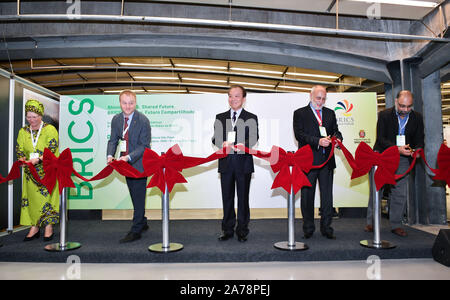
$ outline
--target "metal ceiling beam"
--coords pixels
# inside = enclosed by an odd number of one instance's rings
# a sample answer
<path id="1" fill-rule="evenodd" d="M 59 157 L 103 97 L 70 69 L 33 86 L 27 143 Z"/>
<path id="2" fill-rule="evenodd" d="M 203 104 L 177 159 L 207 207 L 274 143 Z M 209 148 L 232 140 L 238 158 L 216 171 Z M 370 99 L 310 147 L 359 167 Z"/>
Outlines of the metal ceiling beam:
<path id="1" fill-rule="evenodd" d="M 450 42 L 450 38 L 444 38 L 416 35 L 363 31 L 304 26 L 247 22 L 202 19 L 182 18 L 139 16 L 98 15 L 52 14 L 27 14 L 25 15 L 4 15 L 0 16 L 0 23 L 23 22 L 35 22 L 39 21 L 44 22 L 90 22 L 123 23 L 137 23 L 153 25 L 158 24 L 190 26 L 200 26 L 257 30 L 289 32 L 303 34 L 314 34 L 338 36 L 347 36 L 357 38 L 363 38 L 389 40 L 422 40 L 440 42 L 446 43 Z"/>
<path id="2" fill-rule="evenodd" d="M 335 5 L 337 1 L 338 0 L 333 0 L 330 4 L 326 11 L 327 11 L 329 14 Z"/>

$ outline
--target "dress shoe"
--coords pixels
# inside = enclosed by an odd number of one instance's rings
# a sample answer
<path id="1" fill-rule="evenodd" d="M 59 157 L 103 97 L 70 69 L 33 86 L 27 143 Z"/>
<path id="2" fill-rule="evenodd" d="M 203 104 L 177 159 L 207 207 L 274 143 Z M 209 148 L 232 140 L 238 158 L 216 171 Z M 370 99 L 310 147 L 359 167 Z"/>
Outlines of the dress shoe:
<path id="1" fill-rule="evenodd" d="M 121 243 L 127 243 L 132 242 L 141 238 L 141 235 L 137 233 L 129 232 L 124 238 L 119 241 Z"/>
<path id="2" fill-rule="evenodd" d="M 53 232 L 49 237 L 45 237 L 45 235 L 43 240 L 46 242 L 53 240 L 54 234 Z"/>
<path id="3" fill-rule="evenodd" d="M 228 234 L 222 233 L 222 235 L 217 239 L 220 241 L 225 241 L 233 237 L 233 234 Z"/>
<path id="4" fill-rule="evenodd" d="M 304 233 L 304 234 L 303 238 L 306 239 L 308 239 L 312 237 L 313 236 L 313 232 L 309 233 Z"/>
<path id="5" fill-rule="evenodd" d="M 246 242 L 247 240 L 247 236 L 245 235 L 238 235 L 238 241 L 241 242 Z"/>
<path id="6" fill-rule="evenodd" d="M 371 225 L 366 225 L 366 227 L 364 229 L 365 232 L 373 232 L 373 226 Z"/>
<path id="7" fill-rule="evenodd" d="M 391 230 L 391 232 L 401 237 L 406 237 L 407 235 L 406 231 L 404 229 L 400 228 L 396 228 L 396 229 Z"/>
<path id="8" fill-rule="evenodd" d="M 142 232 L 147 231 L 149 228 L 148 224 L 145 224 L 142 229 Z"/>
<path id="9" fill-rule="evenodd" d="M 322 235 L 328 239 L 330 239 L 335 240 L 336 238 L 337 237 L 332 234 L 334 233 L 322 233 Z"/>
<path id="10" fill-rule="evenodd" d="M 39 239 L 40 237 L 40 231 L 37 231 L 33 236 L 29 237 L 25 237 L 23 241 L 26 242 L 31 241 L 35 239 Z"/>

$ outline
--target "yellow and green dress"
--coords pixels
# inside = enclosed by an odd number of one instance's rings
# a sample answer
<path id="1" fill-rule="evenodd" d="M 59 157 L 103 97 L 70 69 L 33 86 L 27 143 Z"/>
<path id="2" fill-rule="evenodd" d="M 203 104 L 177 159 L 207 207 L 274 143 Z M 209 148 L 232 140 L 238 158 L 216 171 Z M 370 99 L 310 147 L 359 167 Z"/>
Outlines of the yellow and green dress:
<path id="1" fill-rule="evenodd" d="M 24 166 L 24 175 L 22 187 L 22 195 L 21 208 L 20 225 L 27 225 L 43 227 L 49 225 L 56 225 L 59 221 L 59 197 L 58 184 L 56 184 L 51 195 L 46 187 L 35 180 L 28 167 Z M 44 122 L 36 147 L 36 151 L 34 151 L 31 139 L 31 131 L 29 125 L 20 129 L 17 140 L 16 153 L 18 159 L 25 158 L 25 160 L 30 160 L 30 153 L 37 152 L 42 157 L 45 148 L 49 148 L 56 156 L 59 156 L 58 137 L 58 133 L 55 127 Z M 41 179 L 44 177 L 43 163 L 40 162 L 34 166 Z M 38 132 L 33 130 L 34 139 L 36 139 Z"/>

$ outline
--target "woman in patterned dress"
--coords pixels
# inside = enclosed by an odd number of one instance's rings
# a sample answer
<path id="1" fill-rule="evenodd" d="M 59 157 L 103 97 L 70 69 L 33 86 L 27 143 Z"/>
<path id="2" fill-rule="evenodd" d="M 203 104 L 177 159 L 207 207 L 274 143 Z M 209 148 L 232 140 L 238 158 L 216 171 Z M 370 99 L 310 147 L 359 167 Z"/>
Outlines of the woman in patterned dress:
<path id="1" fill-rule="evenodd" d="M 30 172 L 28 167 L 24 167 L 24 175 L 22 189 L 22 198 L 20 224 L 31 226 L 30 231 L 23 241 L 30 241 L 40 237 L 40 228 L 45 226 L 44 241 L 50 241 L 53 237 L 53 226 L 59 222 L 59 195 L 58 186 L 56 185 L 51 195 L 45 186 L 36 181 Z M 16 152 L 18 160 L 30 162 L 34 165 L 38 174 L 41 179 L 45 176 L 42 161 L 44 149 L 48 148 L 57 156 L 59 155 L 58 144 L 58 133 L 55 127 L 42 121 L 44 113 L 44 108 L 43 104 L 36 100 L 28 100 L 25 106 L 26 119 L 29 125 L 22 128 L 19 132 L 17 140 Z"/>

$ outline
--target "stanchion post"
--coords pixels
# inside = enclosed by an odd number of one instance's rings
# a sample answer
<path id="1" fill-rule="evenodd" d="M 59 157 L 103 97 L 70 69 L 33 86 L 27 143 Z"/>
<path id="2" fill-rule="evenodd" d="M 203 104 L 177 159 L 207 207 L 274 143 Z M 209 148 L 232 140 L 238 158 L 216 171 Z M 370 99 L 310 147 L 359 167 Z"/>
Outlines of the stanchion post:
<path id="1" fill-rule="evenodd" d="M 165 190 L 162 196 L 162 243 L 154 244 L 148 247 L 149 251 L 153 252 L 164 253 L 173 252 L 182 250 L 184 246 L 178 243 L 170 243 L 169 236 L 169 198 L 170 194 L 168 191 L 167 184 L 165 184 Z M 163 169 L 163 173 L 165 176 L 165 169 Z"/>
<path id="2" fill-rule="evenodd" d="M 373 228 L 374 236 L 373 240 L 364 240 L 360 241 L 360 245 L 364 247 L 378 249 L 391 249 L 397 246 L 391 243 L 387 241 L 381 240 L 381 235 L 380 231 L 381 225 L 381 201 L 379 193 L 376 188 L 375 181 L 375 173 L 377 169 L 377 166 L 374 166 L 370 172 L 369 179 L 372 187 L 373 203 Z"/>
<path id="3" fill-rule="evenodd" d="M 288 251 L 293 251 L 306 250 L 309 248 L 306 244 L 295 241 L 295 194 L 293 190 L 293 186 L 291 184 L 291 190 L 288 196 L 288 241 L 284 241 L 275 243 L 274 246 L 276 249 Z M 292 167 L 290 167 L 290 172 L 292 175 Z"/>
<path id="4" fill-rule="evenodd" d="M 67 230 L 68 230 L 67 226 L 68 214 L 67 209 L 68 211 L 67 200 L 67 191 L 64 187 L 60 196 L 60 242 L 52 244 L 45 246 L 45 251 L 56 252 L 60 252 L 78 249 L 81 247 L 81 244 L 77 242 L 67 242 Z"/>

